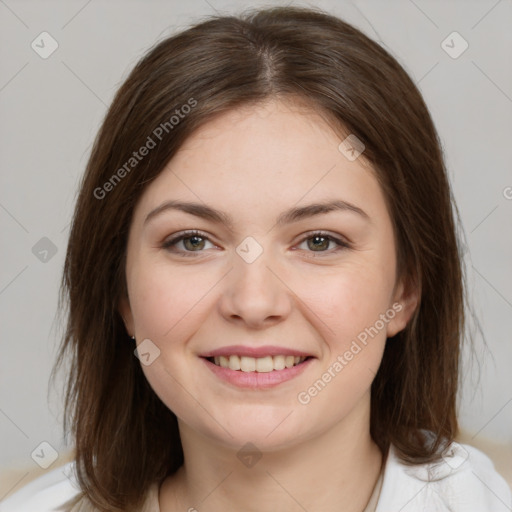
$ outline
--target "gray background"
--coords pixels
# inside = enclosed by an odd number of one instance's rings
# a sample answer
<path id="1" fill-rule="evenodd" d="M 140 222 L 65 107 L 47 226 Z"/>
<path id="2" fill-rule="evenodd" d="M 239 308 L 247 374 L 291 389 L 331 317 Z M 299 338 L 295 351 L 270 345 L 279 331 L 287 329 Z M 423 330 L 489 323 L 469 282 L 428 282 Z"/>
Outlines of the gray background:
<path id="1" fill-rule="evenodd" d="M 0 220 L 2 251 L 0 274 L 1 353 L 0 362 L 0 468 L 34 466 L 30 454 L 44 440 L 62 454 L 65 450 L 62 433 L 62 385 L 58 385 L 47 398 L 48 380 L 61 330 L 55 319 L 58 289 L 78 181 L 83 172 L 94 137 L 113 95 L 138 59 L 152 44 L 208 14 L 237 12 L 246 7 L 270 5 L 262 2 L 227 2 L 222 0 L 154 1 L 28 1 L 0 0 L 0 147 L 1 163 Z M 385 46 L 419 84 L 439 131 L 467 239 L 466 259 L 472 301 L 485 333 L 486 349 L 481 336 L 476 338 L 475 363 L 466 366 L 460 419 L 474 439 L 487 438 L 512 447 L 512 271 L 512 126 L 512 1 L 457 1 L 330 1 L 311 2 L 345 19 Z M 31 48 L 31 44 L 45 30 L 58 42 L 58 49 L 45 60 Z M 455 30 L 470 44 L 459 58 L 451 58 L 441 44 Z M 461 48 L 461 39 L 447 39 L 453 51 Z"/>

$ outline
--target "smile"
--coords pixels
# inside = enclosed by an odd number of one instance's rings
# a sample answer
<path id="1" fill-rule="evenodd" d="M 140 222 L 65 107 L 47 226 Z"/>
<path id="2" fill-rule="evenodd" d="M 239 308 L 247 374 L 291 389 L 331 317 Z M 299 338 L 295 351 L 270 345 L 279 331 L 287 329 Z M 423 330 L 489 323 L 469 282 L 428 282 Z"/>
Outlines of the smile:
<path id="1" fill-rule="evenodd" d="M 300 356 L 286 355 L 267 356 L 260 358 L 256 358 L 244 356 L 232 355 L 228 356 L 209 357 L 208 360 L 218 366 L 232 370 L 246 372 L 251 372 L 266 373 L 274 371 L 280 371 L 286 368 L 291 368 L 305 361 L 308 357 Z"/>
<path id="2" fill-rule="evenodd" d="M 229 356 L 213 356 L 200 358 L 215 377 L 228 384 L 235 387 L 256 390 L 274 387 L 298 377 L 313 363 L 316 357 L 308 356 L 288 356 L 280 355 L 257 358 L 245 356 L 233 355 Z"/>

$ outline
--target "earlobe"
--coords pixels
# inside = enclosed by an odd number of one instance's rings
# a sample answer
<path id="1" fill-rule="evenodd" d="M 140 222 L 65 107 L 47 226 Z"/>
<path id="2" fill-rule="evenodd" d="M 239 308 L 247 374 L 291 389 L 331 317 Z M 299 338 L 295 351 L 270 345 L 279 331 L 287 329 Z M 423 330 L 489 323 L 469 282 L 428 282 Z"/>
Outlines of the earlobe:
<path id="1" fill-rule="evenodd" d="M 387 323 L 386 334 L 388 338 L 392 337 L 404 329 L 413 315 L 418 305 L 419 299 L 419 292 L 417 286 L 410 283 L 405 287 L 401 281 L 397 288 L 391 308 L 396 312 L 395 316 Z"/>

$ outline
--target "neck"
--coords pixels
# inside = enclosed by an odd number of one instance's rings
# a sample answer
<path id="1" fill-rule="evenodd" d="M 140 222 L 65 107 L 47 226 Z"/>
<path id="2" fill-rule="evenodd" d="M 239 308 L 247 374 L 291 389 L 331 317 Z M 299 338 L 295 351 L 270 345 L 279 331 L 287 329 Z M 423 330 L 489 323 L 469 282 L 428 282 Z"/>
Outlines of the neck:
<path id="1" fill-rule="evenodd" d="M 382 454 L 369 434 L 369 399 L 364 411 L 351 411 L 359 414 L 358 421 L 341 421 L 321 434 L 317 433 L 306 441 L 271 451 L 264 451 L 257 463 L 247 458 L 246 465 L 236 456 L 240 447 L 229 447 L 216 443 L 180 422 L 180 433 L 183 446 L 185 463 L 176 473 L 165 480 L 160 491 L 160 512 L 170 512 L 176 510 L 207 510 L 213 512 L 224 512 L 234 510 L 254 511 L 271 510 L 276 512 L 307 511 L 339 512 L 341 503 L 343 512 L 363 512 L 368 502 L 381 470 Z M 366 420 L 366 428 L 361 428 L 361 412 Z"/>

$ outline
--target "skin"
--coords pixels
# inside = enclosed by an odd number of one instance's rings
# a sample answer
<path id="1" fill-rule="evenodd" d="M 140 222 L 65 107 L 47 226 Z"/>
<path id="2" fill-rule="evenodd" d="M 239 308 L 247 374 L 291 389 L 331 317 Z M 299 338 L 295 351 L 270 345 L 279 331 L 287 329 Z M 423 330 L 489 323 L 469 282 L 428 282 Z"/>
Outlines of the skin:
<path id="1" fill-rule="evenodd" d="M 161 351 L 152 364 L 141 366 L 153 390 L 178 418 L 186 464 L 162 483 L 159 496 L 161 512 L 196 508 L 202 511 L 332 511 L 361 512 L 367 504 L 381 469 L 382 455 L 370 436 L 370 386 L 380 364 L 386 341 L 405 327 L 417 304 L 417 294 L 396 276 L 396 251 L 392 224 L 381 189 L 364 155 L 350 162 L 338 148 L 343 138 L 320 116 L 300 103 L 270 101 L 224 113 L 193 133 L 159 176 L 146 188 L 136 207 L 129 235 L 126 270 L 129 298 L 121 301 L 120 308 L 128 333 L 135 336 L 138 344 L 148 337 Z M 268 345 L 296 348 L 316 357 L 302 374 L 269 390 L 240 389 L 215 377 L 198 354 L 231 344 Z M 361 333 L 399 302 L 401 309 L 306 406 L 296 396 L 311 387 Z M 286 209 L 335 198 L 347 201 L 364 210 L 370 219 L 349 211 L 335 211 L 309 217 L 281 226 L 276 225 L 277 216 Z M 148 213 L 170 199 L 204 203 L 233 216 L 233 229 L 178 210 L 167 210 L 143 224 Z M 254 238 L 264 250 L 256 260 L 248 264 L 235 250 L 248 235 Z M 252 467 L 245 467 L 236 454 L 248 441 L 255 445 L 263 457 Z M 162 248 L 172 235 L 191 229 L 201 230 L 209 237 L 179 242 L 172 248 Z M 346 249 L 323 239 L 315 244 L 311 233 L 321 230 L 350 244 Z"/>

